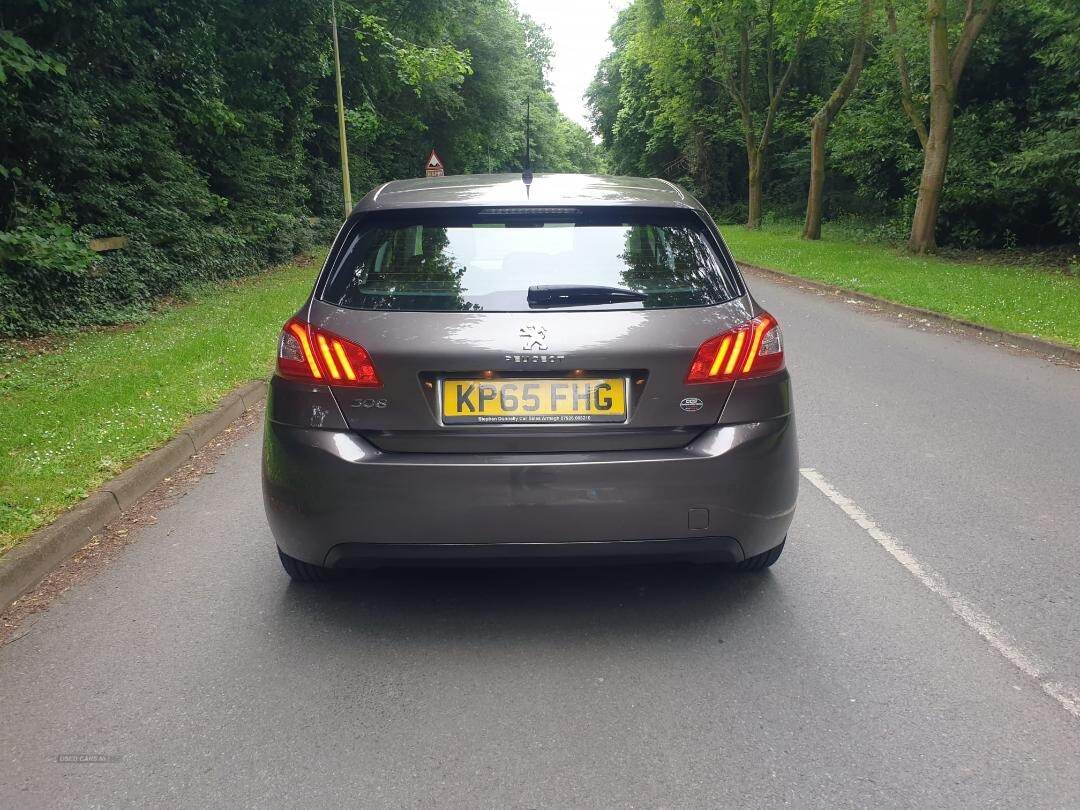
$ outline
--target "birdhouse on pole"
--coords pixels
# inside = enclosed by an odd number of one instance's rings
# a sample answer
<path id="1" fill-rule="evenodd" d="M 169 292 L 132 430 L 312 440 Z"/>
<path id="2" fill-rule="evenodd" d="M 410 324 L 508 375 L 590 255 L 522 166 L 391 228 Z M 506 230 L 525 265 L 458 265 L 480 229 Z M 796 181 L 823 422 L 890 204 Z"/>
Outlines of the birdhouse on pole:
<path id="1" fill-rule="evenodd" d="M 445 168 L 442 161 L 434 150 L 432 150 L 426 163 L 425 172 L 427 177 L 439 177 L 445 175 Z"/>

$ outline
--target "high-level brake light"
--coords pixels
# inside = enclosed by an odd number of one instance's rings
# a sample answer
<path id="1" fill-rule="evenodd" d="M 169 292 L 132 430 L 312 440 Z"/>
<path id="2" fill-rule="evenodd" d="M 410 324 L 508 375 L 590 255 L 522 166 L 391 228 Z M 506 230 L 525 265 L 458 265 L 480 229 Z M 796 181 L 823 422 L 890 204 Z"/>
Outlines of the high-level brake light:
<path id="1" fill-rule="evenodd" d="M 687 374 L 686 382 L 691 384 L 733 381 L 737 379 L 764 376 L 780 370 L 785 366 L 781 331 L 777 320 L 767 313 L 763 313 L 751 321 L 707 340 L 700 346 Z"/>
<path id="2" fill-rule="evenodd" d="M 295 317 L 285 324 L 279 342 L 277 369 L 279 375 L 286 378 L 351 387 L 380 387 L 381 383 L 369 355 L 363 347 L 337 335 L 315 327 Z"/>

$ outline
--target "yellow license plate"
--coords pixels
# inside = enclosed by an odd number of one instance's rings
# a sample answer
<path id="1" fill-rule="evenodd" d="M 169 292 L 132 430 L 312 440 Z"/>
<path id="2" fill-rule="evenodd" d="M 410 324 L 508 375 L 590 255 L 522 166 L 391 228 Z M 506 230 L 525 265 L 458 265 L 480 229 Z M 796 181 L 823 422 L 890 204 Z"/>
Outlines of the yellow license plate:
<path id="1" fill-rule="evenodd" d="M 447 424 L 474 423 L 573 423 L 624 422 L 626 418 L 626 384 L 623 378 L 597 379 L 569 379 L 443 380 L 441 385 L 443 422 Z"/>

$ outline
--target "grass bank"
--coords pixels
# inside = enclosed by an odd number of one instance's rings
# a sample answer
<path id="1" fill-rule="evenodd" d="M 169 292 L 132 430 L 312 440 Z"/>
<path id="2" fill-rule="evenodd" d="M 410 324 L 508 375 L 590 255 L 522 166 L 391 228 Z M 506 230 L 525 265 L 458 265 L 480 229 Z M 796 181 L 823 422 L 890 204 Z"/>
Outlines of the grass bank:
<path id="1" fill-rule="evenodd" d="M 278 329 L 310 290 L 318 265 L 307 262 L 284 267 L 257 277 L 203 289 L 185 303 L 160 312 L 143 323 L 128 327 L 82 333 L 56 341 L 47 347 L 16 342 L 0 344 L 0 526 L 0 555 L 143 455 L 170 440 L 192 415 L 211 409 L 224 394 L 245 381 L 266 375 L 270 371 Z"/>
<path id="2" fill-rule="evenodd" d="M 766 225 L 757 232 L 735 225 L 720 228 L 737 261 L 776 270 L 960 318 L 978 324 L 1080 347 L 1080 276 L 1051 270 L 1041 266 L 983 261 L 965 261 L 934 257 L 915 257 L 884 245 L 855 241 L 840 228 L 825 226 L 822 240 L 813 242 L 800 239 L 800 225 L 784 223 Z"/>

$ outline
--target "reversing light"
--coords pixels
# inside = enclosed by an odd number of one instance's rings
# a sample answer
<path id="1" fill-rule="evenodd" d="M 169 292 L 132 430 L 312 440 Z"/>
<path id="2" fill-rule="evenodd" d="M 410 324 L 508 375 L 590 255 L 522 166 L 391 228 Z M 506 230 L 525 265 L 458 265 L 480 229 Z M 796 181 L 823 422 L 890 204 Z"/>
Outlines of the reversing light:
<path id="1" fill-rule="evenodd" d="M 280 336 L 277 363 L 277 373 L 284 378 L 308 381 L 319 381 L 339 386 L 354 387 L 380 387 L 381 383 L 368 353 L 362 346 L 295 318 L 286 323 Z"/>
<path id="2" fill-rule="evenodd" d="M 767 313 L 763 313 L 751 321 L 733 328 L 704 342 L 698 350 L 687 374 L 686 382 L 692 384 L 732 381 L 736 379 L 764 376 L 780 370 L 785 366 L 781 331 L 777 320 Z"/>

